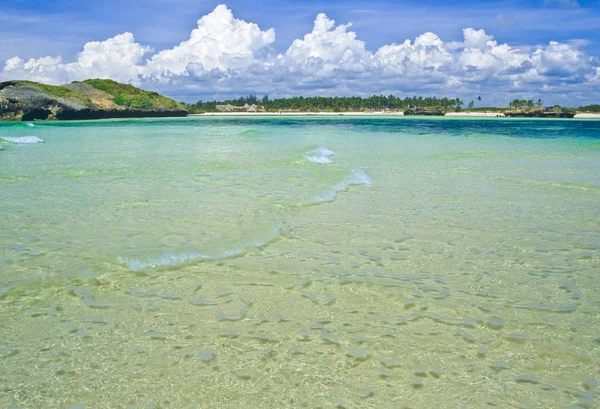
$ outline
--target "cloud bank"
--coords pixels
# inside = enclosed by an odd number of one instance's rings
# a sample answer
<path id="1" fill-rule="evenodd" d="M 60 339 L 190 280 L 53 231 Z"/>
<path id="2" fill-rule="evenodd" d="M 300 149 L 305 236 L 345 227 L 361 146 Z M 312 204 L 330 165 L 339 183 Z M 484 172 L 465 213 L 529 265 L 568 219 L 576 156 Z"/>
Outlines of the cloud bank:
<path id="1" fill-rule="evenodd" d="M 250 92 L 274 96 L 305 95 L 364 95 L 376 93 L 450 95 L 472 99 L 481 94 L 491 103 L 503 103 L 512 98 L 546 97 L 585 103 L 600 98 L 600 62 L 598 58 L 586 55 L 583 42 L 551 42 L 545 45 L 515 46 L 500 44 L 484 30 L 464 28 L 462 41 L 444 41 L 435 33 L 427 32 L 414 39 L 384 46 L 371 52 L 352 30 L 351 24 L 339 24 L 324 14 L 317 15 L 311 32 L 293 42 L 285 52 L 277 53 L 273 48 L 275 29 L 262 30 L 257 24 L 237 19 L 224 4 L 199 19 L 189 38 L 173 48 L 156 52 L 147 46 L 137 43 L 133 35 L 127 32 L 100 42 L 87 42 L 73 62 L 64 62 L 60 56 L 24 60 L 17 56 L 6 60 L 0 76 L 0 80 L 27 79 L 55 84 L 90 78 L 109 78 L 156 90 L 191 101 L 216 95 L 239 95 Z"/>

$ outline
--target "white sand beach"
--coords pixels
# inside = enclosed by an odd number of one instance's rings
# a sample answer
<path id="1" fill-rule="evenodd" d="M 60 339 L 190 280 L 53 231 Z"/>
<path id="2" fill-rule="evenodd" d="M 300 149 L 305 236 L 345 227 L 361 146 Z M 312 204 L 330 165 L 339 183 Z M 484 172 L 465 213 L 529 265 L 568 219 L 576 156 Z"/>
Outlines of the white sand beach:
<path id="1" fill-rule="evenodd" d="M 390 116 L 404 116 L 404 112 L 387 112 L 381 111 L 379 112 L 211 112 L 200 114 L 191 114 L 188 116 L 379 116 L 383 115 Z"/>
<path id="2" fill-rule="evenodd" d="M 592 113 L 579 113 L 574 116 L 574 118 L 579 119 L 600 119 L 600 114 Z"/>

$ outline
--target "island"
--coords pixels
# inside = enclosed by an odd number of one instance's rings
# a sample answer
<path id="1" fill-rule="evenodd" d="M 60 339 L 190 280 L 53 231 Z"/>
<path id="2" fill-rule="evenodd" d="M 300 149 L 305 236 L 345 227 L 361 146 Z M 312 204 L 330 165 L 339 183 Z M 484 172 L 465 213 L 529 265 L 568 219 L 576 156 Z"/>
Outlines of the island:
<path id="1" fill-rule="evenodd" d="M 157 117 L 176 117 L 187 116 L 188 112 L 183 104 L 155 92 L 142 90 L 131 85 L 105 79 L 91 79 L 83 81 L 77 81 L 69 84 L 57 86 L 22 80 L 0 82 L 0 121 L 65 120 L 79 120 L 117 118 Z"/>

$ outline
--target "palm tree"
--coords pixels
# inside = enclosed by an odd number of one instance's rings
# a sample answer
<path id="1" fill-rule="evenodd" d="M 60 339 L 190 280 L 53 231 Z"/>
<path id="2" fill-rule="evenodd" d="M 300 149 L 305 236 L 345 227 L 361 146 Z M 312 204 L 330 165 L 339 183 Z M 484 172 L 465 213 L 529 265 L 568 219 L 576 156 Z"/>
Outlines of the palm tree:
<path id="1" fill-rule="evenodd" d="M 536 103 L 537 106 L 541 108 L 542 106 L 543 108 L 543 101 L 542 99 L 538 99 Z"/>
<path id="2" fill-rule="evenodd" d="M 509 106 L 513 109 L 519 109 L 521 106 L 521 100 L 517 99 L 516 99 L 512 101 Z"/>

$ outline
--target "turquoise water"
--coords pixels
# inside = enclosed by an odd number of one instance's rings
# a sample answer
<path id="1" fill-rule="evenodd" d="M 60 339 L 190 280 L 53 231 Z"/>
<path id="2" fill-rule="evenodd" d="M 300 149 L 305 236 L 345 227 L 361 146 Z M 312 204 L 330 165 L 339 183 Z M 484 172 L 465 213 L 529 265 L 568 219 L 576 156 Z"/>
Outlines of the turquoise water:
<path id="1" fill-rule="evenodd" d="M 536 408 L 598 407 L 600 350 L 600 121 L 555 120 L 323 117 L 291 118 L 230 117 L 10 124 L 0 126 L 0 407 L 41 408 Z"/>

